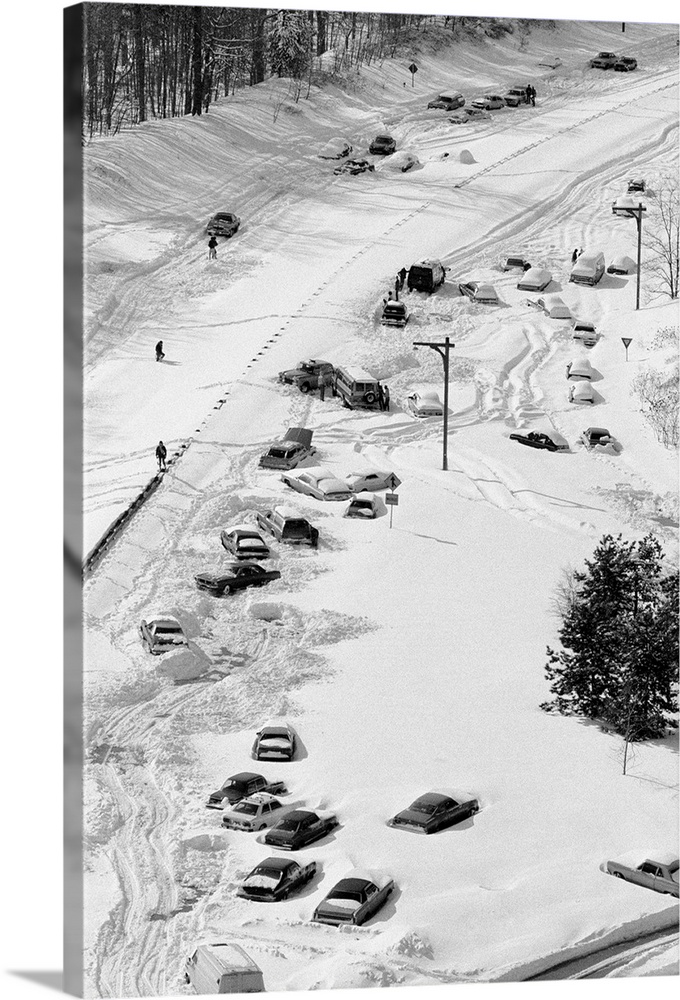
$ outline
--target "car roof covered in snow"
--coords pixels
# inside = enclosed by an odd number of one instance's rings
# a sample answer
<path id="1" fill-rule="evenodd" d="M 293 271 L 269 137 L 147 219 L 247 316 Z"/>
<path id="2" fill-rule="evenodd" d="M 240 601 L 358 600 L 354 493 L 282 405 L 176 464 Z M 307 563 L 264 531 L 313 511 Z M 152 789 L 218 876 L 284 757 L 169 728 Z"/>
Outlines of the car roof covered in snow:
<path id="1" fill-rule="evenodd" d="M 668 866 L 678 862 L 678 850 L 672 851 L 665 849 L 652 848 L 647 850 L 643 849 L 635 849 L 619 855 L 611 860 L 615 862 L 620 863 L 632 868 L 635 868 L 642 864 L 646 861 L 655 862 L 662 865 Z"/>
<path id="2" fill-rule="evenodd" d="M 224 529 L 226 534 L 231 534 L 237 532 L 247 533 L 259 537 L 259 533 L 253 525 L 241 524 L 236 524 Z"/>
<path id="3" fill-rule="evenodd" d="M 273 512 L 285 519 L 304 519 L 302 515 L 292 507 L 284 505 L 280 505 L 273 508 Z"/>
<path id="4" fill-rule="evenodd" d="M 179 620 L 173 615 L 166 613 L 149 613 L 144 619 L 148 625 L 161 622 L 171 623 L 180 626 Z"/>
<path id="5" fill-rule="evenodd" d="M 390 876 L 374 870 L 364 869 L 352 869 L 343 877 L 342 881 L 349 880 L 353 880 L 371 882 L 381 890 L 392 880 Z"/>

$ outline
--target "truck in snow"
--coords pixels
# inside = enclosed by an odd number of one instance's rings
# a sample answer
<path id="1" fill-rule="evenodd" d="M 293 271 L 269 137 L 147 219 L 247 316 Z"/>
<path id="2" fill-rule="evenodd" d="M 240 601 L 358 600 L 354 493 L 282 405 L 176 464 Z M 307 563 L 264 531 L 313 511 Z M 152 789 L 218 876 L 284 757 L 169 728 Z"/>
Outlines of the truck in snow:
<path id="1" fill-rule="evenodd" d="M 214 994 L 263 992 L 265 989 L 262 972 L 256 964 L 239 945 L 227 942 L 200 944 L 186 961 L 184 974 L 186 983 L 191 985 L 196 993 L 201 995 Z"/>

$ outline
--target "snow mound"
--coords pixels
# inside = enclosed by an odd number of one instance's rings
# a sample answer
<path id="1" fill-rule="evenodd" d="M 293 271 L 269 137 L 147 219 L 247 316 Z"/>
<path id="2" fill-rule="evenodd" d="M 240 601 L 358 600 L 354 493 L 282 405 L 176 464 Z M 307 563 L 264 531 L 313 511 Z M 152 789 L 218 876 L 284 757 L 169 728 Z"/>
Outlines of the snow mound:
<path id="1" fill-rule="evenodd" d="M 277 603 L 263 602 L 258 602 L 251 605 L 249 609 L 250 615 L 257 620 L 268 621 L 274 621 L 282 619 L 284 615 L 284 610 L 282 605 Z"/>
<path id="2" fill-rule="evenodd" d="M 184 648 L 164 655 L 157 668 L 159 673 L 176 681 L 183 681 L 195 679 L 200 677 L 211 669 L 213 665 L 211 659 L 194 645 L 192 648 Z"/>
<path id="3" fill-rule="evenodd" d="M 461 163 L 468 164 L 473 164 L 477 162 L 472 153 L 469 150 L 465 149 L 460 152 L 459 159 Z"/>
<path id="4" fill-rule="evenodd" d="M 401 172 L 406 172 L 411 169 L 420 165 L 420 161 L 413 151 L 400 150 L 376 164 L 376 172 L 388 171 Z"/>
<path id="5" fill-rule="evenodd" d="M 221 833 L 212 831 L 185 837 L 183 841 L 184 846 L 198 851 L 207 852 L 228 850 L 228 839 Z"/>

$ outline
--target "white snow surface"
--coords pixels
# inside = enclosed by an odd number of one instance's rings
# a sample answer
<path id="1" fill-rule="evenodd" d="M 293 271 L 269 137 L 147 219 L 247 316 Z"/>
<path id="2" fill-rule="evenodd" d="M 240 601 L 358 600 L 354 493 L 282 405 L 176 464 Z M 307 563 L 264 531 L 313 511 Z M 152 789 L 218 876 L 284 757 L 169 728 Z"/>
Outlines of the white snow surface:
<path id="1" fill-rule="evenodd" d="M 678 324 L 677 307 L 643 284 L 642 309 L 635 313 L 635 278 L 606 275 L 595 289 L 568 284 L 572 248 L 583 245 L 635 256 L 635 223 L 612 216 L 611 203 L 634 173 L 646 176 L 648 206 L 661 174 L 677 167 L 678 110 L 677 27 L 613 23 L 562 23 L 554 33 L 535 27 L 525 52 L 514 37 L 420 54 L 414 89 L 398 60 L 370 65 L 347 93 L 334 85 L 294 104 L 286 80 L 272 80 L 215 104 L 206 116 L 154 122 L 86 146 L 85 537 L 88 550 L 155 471 L 154 445 L 188 446 L 85 584 L 86 852 L 87 994 L 117 996 L 183 993 L 182 961 L 198 940 L 237 941 L 263 970 L 268 991 L 520 980 L 561 961 L 677 924 L 677 902 L 600 872 L 602 861 L 650 843 L 677 843 L 677 739 L 634 746 L 623 777 L 621 740 L 592 724 L 543 713 L 545 646 L 557 642 L 550 598 L 563 567 L 581 565 L 605 532 L 637 539 L 653 529 L 672 560 L 677 558 L 677 455 L 658 444 L 630 389 L 636 373 L 671 362 L 675 348 L 658 346 L 657 329 Z M 262 447 L 291 425 L 313 427 L 320 459 L 334 477 L 362 462 L 395 471 L 403 482 L 390 518 L 345 520 L 339 507 L 296 494 L 298 507 L 321 531 L 318 550 L 276 545 L 273 555 L 283 577 L 261 590 L 217 599 L 194 588 L 193 574 L 222 556 L 219 527 L 288 501 L 278 474 L 257 468 Z M 343 826 L 303 853 L 322 873 L 297 896 L 265 907 L 234 895 L 239 881 L 265 856 L 257 838 L 225 830 L 204 802 L 229 774 L 251 767 L 250 747 L 261 717 L 289 718 L 299 738 L 295 762 L 258 762 L 269 781 L 284 781 L 292 797 L 339 813 Z M 592 413 L 569 404 L 564 384 L 572 330 L 532 309 L 497 262 L 520 246 L 550 269 L 572 314 L 593 319 L 602 337 L 587 355 L 600 376 Z M 391 411 L 353 411 L 277 383 L 277 373 L 307 355 L 368 369 L 391 387 Z M 343 930 L 310 924 L 311 912 L 336 881 L 354 867 L 390 873 L 397 888 L 367 926 Z M 482 806 L 473 819 L 440 834 L 415 839 L 385 823 L 431 787 L 469 787 Z M 537 108 L 504 109 L 462 131 L 424 111 L 434 92 L 499 90 L 525 78 L 536 82 Z M 419 156 L 418 170 L 336 177 L 317 152 L 339 131 L 360 151 L 385 129 Z M 408 294 L 411 321 L 404 330 L 381 328 L 374 308 L 401 266 L 434 256 L 451 269 L 436 295 Z M 164 671 L 140 644 L 137 623 L 150 603 L 178 614 L 201 670 Z M 418 384 L 441 388 L 442 360 L 411 341 L 452 339 L 448 472 L 441 471 L 442 421 L 413 422 L 404 400 Z M 242 229 L 208 261 L 204 225 L 217 210 L 237 211 Z M 677 975 L 677 949 L 665 948 L 619 969 L 616 975 Z M 598 49 L 632 52 L 641 65 L 635 74 L 597 73 L 584 67 Z M 468 273 L 497 286 L 503 305 L 484 310 L 453 292 Z M 607 426 L 623 447 L 619 455 L 585 450 L 577 440 L 587 423 Z M 542 430 L 571 445 L 571 452 L 540 452 L 508 440 L 512 431 Z M 536 76 L 537 60 L 557 50 L 564 65 Z M 163 338 L 167 360 L 156 364 L 153 347 Z M 620 335 L 633 338 L 627 363 Z M 460 163 L 463 142 L 475 161 Z"/>

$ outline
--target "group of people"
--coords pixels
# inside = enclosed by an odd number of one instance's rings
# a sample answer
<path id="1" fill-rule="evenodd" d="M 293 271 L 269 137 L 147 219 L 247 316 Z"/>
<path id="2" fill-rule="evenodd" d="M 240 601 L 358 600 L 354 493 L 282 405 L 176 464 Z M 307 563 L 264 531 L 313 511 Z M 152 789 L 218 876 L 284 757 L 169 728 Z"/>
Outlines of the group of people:
<path id="1" fill-rule="evenodd" d="M 572 264 L 574 264 L 578 258 L 584 253 L 583 248 L 579 249 L 575 248 L 572 253 L 571 260 Z"/>
<path id="2" fill-rule="evenodd" d="M 531 105 L 535 107 L 536 91 L 532 84 L 528 84 L 525 90 L 527 99 L 527 103 L 531 103 Z"/>

